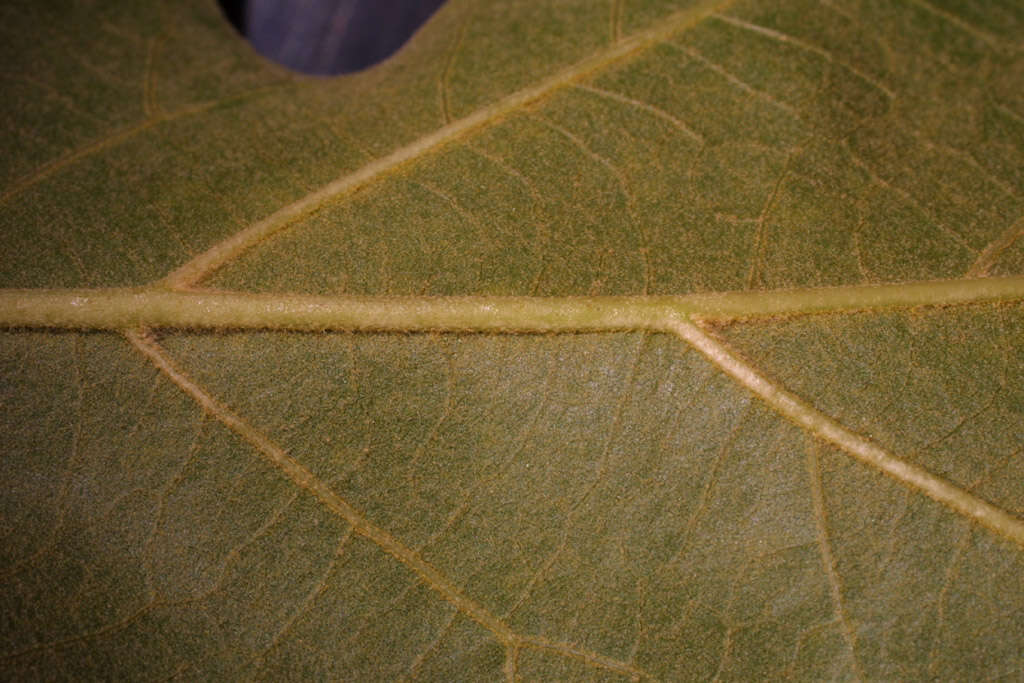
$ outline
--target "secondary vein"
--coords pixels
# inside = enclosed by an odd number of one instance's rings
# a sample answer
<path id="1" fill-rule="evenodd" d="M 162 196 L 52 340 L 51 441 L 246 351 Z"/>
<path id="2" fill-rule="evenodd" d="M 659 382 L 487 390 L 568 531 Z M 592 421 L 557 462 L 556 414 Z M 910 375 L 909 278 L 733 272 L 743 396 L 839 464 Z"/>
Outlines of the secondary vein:
<path id="1" fill-rule="evenodd" d="M 172 272 L 164 279 L 163 284 L 173 287 L 194 285 L 243 252 L 273 234 L 316 212 L 327 203 L 348 195 L 443 146 L 473 131 L 501 120 L 513 112 L 577 83 L 611 65 L 626 59 L 727 8 L 736 0 L 706 0 L 693 7 L 674 13 L 650 29 L 614 43 L 604 50 L 573 65 L 533 86 L 522 89 L 447 125 L 351 173 L 346 174 L 328 184 L 288 205 L 210 248 Z"/>
<path id="2" fill-rule="evenodd" d="M 215 398 L 177 366 L 160 345 L 150 340 L 144 332 L 129 330 L 124 332 L 129 342 L 183 392 L 204 410 L 244 439 L 275 466 L 297 486 L 315 496 L 319 502 L 349 524 L 351 531 L 366 538 L 417 575 L 422 582 L 440 595 L 460 612 L 487 629 L 511 653 L 524 646 L 550 649 L 564 656 L 581 659 L 592 666 L 627 674 L 635 679 L 650 678 L 647 674 L 625 662 L 563 642 L 552 641 L 542 637 L 516 633 L 494 614 L 466 594 L 443 574 L 386 530 L 378 526 L 351 505 L 265 434 Z"/>
<path id="3" fill-rule="evenodd" d="M 929 497 L 1024 548 L 1024 521 L 915 464 L 889 453 L 868 439 L 850 430 L 779 385 L 770 381 L 720 343 L 691 322 L 681 318 L 669 322 L 665 328 L 695 348 L 724 372 L 761 399 L 777 412 L 815 436 L 834 445 L 861 462 L 891 477 L 904 485 Z"/>
<path id="4" fill-rule="evenodd" d="M 352 507 L 306 468 L 265 435 L 210 395 L 175 365 L 162 348 L 139 333 L 128 331 L 127 336 L 132 345 L 145 356 L 173 383 L 207 412 L 245 439 L 299 487 L 313 494 L 321 503 L 348 523 L 354 532 L 369 539 L 414 572 L 431 588 L 440 593 L 459 610 L 488 629 L 503 643 L 514 641 L 516 637 L 510 629 L 492 614 L 468 598 L 439 572 L 420 558 L 385 530 L 375 525 Z"/>
<path id="5" fill-rule="evenodd" d="M 904 461 L 850 430 L 782 387 L 768 380 L 696 325 L 697 320 L 804 314 L 809 313 L 1024 300 L 1024 276 L 1002 278 L 962 279 L 889 285 L 671 296 L 570 297 L 395 297 L 270 295 L 233 292 L 179 291 L 151 288 L 94 290 L 0 290 L 0 327 L 86 328 L 128 331 L 142 327 L 420 332 L 433 331 L 560 333 L 641 330 L 672 333 L 692 346 L 723 371 L 778 412 L 817 437 L 834 444 L 853 457 L 1024 547 L 1024 521 L 908 461 Z"/>

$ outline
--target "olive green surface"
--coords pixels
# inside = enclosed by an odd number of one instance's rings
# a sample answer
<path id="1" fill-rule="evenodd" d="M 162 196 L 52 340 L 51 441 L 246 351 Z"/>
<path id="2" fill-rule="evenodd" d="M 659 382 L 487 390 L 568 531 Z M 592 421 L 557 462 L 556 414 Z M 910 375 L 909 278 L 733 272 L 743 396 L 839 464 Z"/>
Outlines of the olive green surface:
<path id="1" fill-rule="evenodd" d="M 0 678 L 8 680 L 754 680 L 1016 680 L 1024 675 L 1024 545 L 858 460 L 812 427 L 802 426 L 686 340 L 642 323 L 531 335 L 530 312 L 507 332 L 470 333 L 427 321 L 375 329 L 372 305 L 358 331 L 297 332 L 270 314 L 250 329 L 109 330 L 11 327 L 17 290 L 225 290 L 274 296 L 636 297 L 906 284 L 914 304 L 880 310 L 852 305 L 811 313 L 697 320 L 710 338 L 763 378 L 886 452 L 1024 520 L 1024 301 L 1019 283 L 998 301 L 954 301 L 945 295 L 961 280 L 1024 277 L 1024 7 L 1012 0 L 751 0 L 734 2 L 449 0 L 393 58 L 363 73 L 330 79 L 295 76 L 255 55 L 208 0 L 177 2 L 7 3 L 1 8 L 0 187 Z M 640 299 L 622 299 L 621 319 L 637 320 Z M 215 253 L 217 265 L 178 270 Z M 919 283 L 943 279 L 932 297 Z M 259 237 L 227 249 L 237 235 Z"/>

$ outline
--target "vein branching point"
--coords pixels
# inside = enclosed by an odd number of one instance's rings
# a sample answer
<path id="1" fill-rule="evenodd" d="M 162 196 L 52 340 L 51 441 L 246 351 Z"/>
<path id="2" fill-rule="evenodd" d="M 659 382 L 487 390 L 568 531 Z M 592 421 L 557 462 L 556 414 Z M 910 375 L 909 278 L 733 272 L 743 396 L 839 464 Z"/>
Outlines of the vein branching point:
<path id="1" fill-rule="evenodd" d="M 720 320 L 1018 301 L 1024 300 L 1024 276 L 905 283 L 901 284 L 665 296 L 572 297 L 410 296 L 313 296 L 189 290 L 179 291 L 161 288 L 74 290 L 0 290 L 0 327 L 125 330 L 152 328 L 269 329 L 273 330 L 391 332 L 566 333 L 644 330 L 673 334 L 703 354 L 711 362 L 782 415 L 816 437 L 837 446 L 855 458 L 1024 547 L 1024 522 L 924 469 L 895 456 L 827 416 L 781 386 L 771 382 L 700 328 L 699 320 Z"/>

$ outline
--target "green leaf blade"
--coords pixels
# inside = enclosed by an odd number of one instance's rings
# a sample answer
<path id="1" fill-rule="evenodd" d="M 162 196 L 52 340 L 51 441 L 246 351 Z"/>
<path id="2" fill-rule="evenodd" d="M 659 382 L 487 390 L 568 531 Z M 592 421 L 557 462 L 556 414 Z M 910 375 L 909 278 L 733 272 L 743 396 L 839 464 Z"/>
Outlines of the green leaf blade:
<path id="1" fill-rule="evenodd" d="M 1022 460 L 1021 294 L 1024 176 L 1021 14 L 1011 3 L 908 2 L 891 5 L 796 2 L 484 4 L 450 1 L 396 57 L 363 74 L 325 81 L 292 76 L 254 56 L 207 1 L 154 9 L 113 5 L 59 16 L 34 6 L 4 8 L 6 154 L 0 168 L 0 220 L 9 242 L 0 265 L 0 460 L 5 486 L 0 498 L 0 657 L 10 678 L 517 679 L 562 680 L 1012 678 L 1021 674 Z"/>

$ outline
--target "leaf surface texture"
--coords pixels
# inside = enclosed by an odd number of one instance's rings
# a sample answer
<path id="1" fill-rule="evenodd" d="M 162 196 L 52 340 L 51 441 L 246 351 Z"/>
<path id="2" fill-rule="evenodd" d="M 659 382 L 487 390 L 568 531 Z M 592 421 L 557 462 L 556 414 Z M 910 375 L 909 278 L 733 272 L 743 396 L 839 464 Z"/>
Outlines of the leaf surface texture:
<path id="1" fill-rule="evenodd" d="M 1024 151 L 1024 12 L 1015 1 L 477 2 L 450 0 L 395 57 L 362 74 L 327 80 L 293 76 L 261 60 L 232 31 L 211 0 L 165 3 L 6 4 L 0 11 L 4 90 L 0 209 L 5 245 L 0 265 L 0 470 L 0 659 L 7 678 L 483 680 L 1015 679 L 1024 669 Z M 525 307 L 499 329 L 427 321 L 384 332 L 372 329 L 378 297 L 474 298 L 484 307 L 549 297 L 579 305 L 556 330 Z M 143 327 L 13 322 L 19 296 L 68 290 L 100 300 L 113 291 L 138 293 Z M 259 293 L 271 305 L 254 324 L 227 327 L 197 313 L 194 329 L 146 322 L 147 295 L 169 291 Z M 298 295 L 337 301 L 370 296 L 362 329 L 292 330 L 272 304 Z M 667 314 L 636 297 L 751 292 L 739 313 L 712 314 L 709 296 Z M 855 287 L 883 284 L 918 292 L 912 304 L 872 302 Z M 999 296 L 955 297 L 948 293 L 984 280 L 1001 286 Z M 808 304 L 822 288 L 852 293 L 841 306 Z M 785 310 L 761 305 L 776 292 L 794 290 L 801 304 Z"/>

